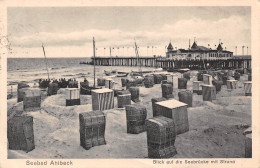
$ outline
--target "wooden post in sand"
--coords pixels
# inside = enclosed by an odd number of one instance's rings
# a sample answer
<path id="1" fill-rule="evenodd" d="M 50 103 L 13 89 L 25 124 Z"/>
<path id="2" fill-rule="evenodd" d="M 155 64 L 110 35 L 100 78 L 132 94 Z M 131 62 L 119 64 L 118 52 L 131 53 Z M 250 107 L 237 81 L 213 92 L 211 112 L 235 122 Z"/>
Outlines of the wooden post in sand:
<path id="1" fill-rule="evenodd" d="M 96 65 L 95 60 L 95 41 L 93 36 L 93 51 L 94 65 L 94 89 L 95 87 L 95 63 Z"/>

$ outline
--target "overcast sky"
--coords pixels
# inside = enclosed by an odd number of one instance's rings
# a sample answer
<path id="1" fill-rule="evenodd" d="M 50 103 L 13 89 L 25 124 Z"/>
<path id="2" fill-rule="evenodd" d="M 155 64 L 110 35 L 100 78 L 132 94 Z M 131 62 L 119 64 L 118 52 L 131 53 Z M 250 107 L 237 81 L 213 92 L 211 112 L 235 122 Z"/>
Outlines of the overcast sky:
<path id="1" fill-rule="evenodd" d="M 208 43 L 213 50 L 218 43 L 220 39 L 226 49 L 235 52 L 235 46 L 238 46 L 238 55 L 242 52 L 241 46 L 245 45 L 249 47 L 249 55 L 251 47 L 250 41 L 251 31 L 251 22 L 250 7 L 66 7 L 57 7 L 53 8 L 41 7 L 35 8 L 8 8 L 8 34 L 12 49 L 10 57 L 43 57 L 41 45 L 43 43 L 46 51 L 47 57 L 88 57 L 93 55 L 92 40 L 93 36 L 95 37 L 98 56 L 109 55 L 108 47 L 116 48 L 112 51 L 112 55 L 135 56 L 133 48 L 134 41 L 136 41 L 140 51 L 140 56 L 143 56 L 155 54 L 165 56 L 165 47 L 171 41 L 174 47 L 187 49 L 189 45 L 189 38 L 193 42 L 195 36 L 198 45 L 208 46 Z"/>

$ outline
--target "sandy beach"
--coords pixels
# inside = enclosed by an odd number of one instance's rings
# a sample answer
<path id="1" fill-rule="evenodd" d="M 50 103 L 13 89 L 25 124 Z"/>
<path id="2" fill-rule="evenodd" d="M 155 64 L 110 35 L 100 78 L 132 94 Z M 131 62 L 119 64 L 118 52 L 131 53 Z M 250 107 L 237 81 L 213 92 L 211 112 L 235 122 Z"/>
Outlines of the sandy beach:
<path id="1" fill-rule="evenodd" d="M 34 126 L 35 149 L 27 153 L 23 151 L 8 150 L 8 158 L 77 158 L 81 159 L 94 158 L 148 158 L 146 132 L 138 134 L 126 134 L 126 116 L 125 109 L 117 109 L 117 99 L 115 96 L 115 108 L 110 110 L 105 110 L 106 120 L 106 128 L 105 133 L 106 145 L 97 146 L 90 149 L 86 150 L 80 146 L 78 113 L 92 111 L 91 99 L 91 95 L 80 95 L 81 101 L 81 105 L 72 107 L 65 107 L 65 100 L 64 89 L 60 89 L 57 95 L 50 96 L 42 98 L 41 110 L 33 112 L 24 112 L 24 115 L 28 115 L 33 116 L 34 122 Z M 245 137 L 242 132 L 251 125 L 251 96 L 245 96 L 243 82 L 247 80 L 248 74 L 243 74 L 238 82 L 237 88 L 231 91 L 227 89 L 227 85 L 222 85 L 222 90 L 217 93 L 217 98 L 211 102 L 202 100 L 202 95 L 193 94 L 193 106 L 188 108 L 189 131 L 176 137 L 175 146 L 177 150 L 177 154 L 173 158 L 243 158 L 245 155 Z M 93 66 L 84 65 L 79 67 L 55 69 L 50 70 L 52 77 L 59 78 L 63 77 L 70 78 L 75 78 L 80 82 L 86 77 L 92 86 L 93 82 Z M 152 108 L 151 99 L 161 97 L 161 85 L 158 84 L 151 88 L 139 87 L 140 91 L 140 103 L 146 107 L 147 111 L 147 119 L 152 118 Z M 37 79 L 46 77 L 47 73 L 43 70 L 42 72 L 37 72 L 29 71 L 19 72 L 20 78 L 17 78 L 17 72 L 12 72 L 8 73 L 8 84 L 15 84 L 21 81 L 27 81 L 31 86 L 35 85 Z M 108 67 L 97 66 L 97 78 L 104 77 L 104 71 L 112 68 Z M 188 82 L 187 89 L 192 91 L 192 84 L 196 77 L 197 71 L 191 71 L 191 78 Z M 132 70 L 138 70 L 138 67 L 111 67 L 120 71 L 130 72 Z M 7 101 L 9 110 L 17 101 L 15 96 Z M 121 88 L 121 78 L 113 78 L 116 82 L 116 87 Z M 174 99 L 178 100 L 178 92 L 181 91 L 174 86 Z M 142 68 L 142 70 L 150 70 L 155 68 Z M 23 103 L 19 103 L 17 108 L 21 108 Z M 16 91 L 16 85 L 13 85 L 13 91 Z M 180 77 L 181 73 L 175 73 Z"/>

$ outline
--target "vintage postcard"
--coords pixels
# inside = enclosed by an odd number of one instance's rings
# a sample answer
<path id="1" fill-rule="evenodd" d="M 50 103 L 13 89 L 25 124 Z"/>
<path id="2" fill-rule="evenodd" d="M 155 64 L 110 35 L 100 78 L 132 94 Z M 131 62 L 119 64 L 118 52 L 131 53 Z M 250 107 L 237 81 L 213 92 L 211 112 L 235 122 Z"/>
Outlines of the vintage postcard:
<path id="1" fill-rule="evenodd" d="M 1 71 L 1 114 L 1 142 L 0 167 L 164 167 L 260 167 L 259 94 L 259 57 L 260 19 L 259 15 L 260 3 L 256 1 L 239 0 L 235 1 L 192 1 L 78 1 L 56 1 L 1 1 L 0 23 Z"/>

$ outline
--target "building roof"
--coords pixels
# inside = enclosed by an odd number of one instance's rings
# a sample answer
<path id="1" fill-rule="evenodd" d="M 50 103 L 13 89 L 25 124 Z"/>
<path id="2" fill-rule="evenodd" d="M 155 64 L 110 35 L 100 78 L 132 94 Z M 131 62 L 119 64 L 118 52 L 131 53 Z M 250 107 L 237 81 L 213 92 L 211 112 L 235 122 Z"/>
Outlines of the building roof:
<path id="1" fill-rule="evenodd" d="M 223 48 L 220 43 L 217 48 L 218 49 L 211 50 L 213 49 L 202 46 L 198 46 L 196 42 L 194 41 L 190 50 L 182 49 L 174 50 L 166 52 L 169 53 L 176 53 L 178 51 L 182 53 L 186 53 L 191 52 L 189 53 L 200 52 L 213 52 L 217 53 L 215 52 L 229 53 L 233 53 L 233 52 L 225 50 L 223 50 Z M 173 49 L 172 45 L 170 42 L 169 45 L 167 49 Z"/>
<path id="2" fill-rule="evenodd" d="M 223 50 L 223 48 L 220 43 L 217 48 L 218 51 Z"/>
<path id="3" fill-rule="evenodd" d="M 177 49 L 181 52 L 184 53 L 188 52 L 188 50 L 184 49 Z"/>
<path id="4" fill-rule="evenodd" d="M 202 46 L 198 46 L 199 50 L 208 51 L 212 49 Z"/>
<path id="5" fill-rule="evenodd" d="M 181 49 L 176 50 L 169 51 L 166 53 L 177 53 L 177 51 L 180 51 L 182 53 L 189 53 L 204 52 L 210 52 L 215 53 L 219 52 L 224 53 L 233 53 L 233 52 L 225 50 L 221 50 L 221 51 L 209 49 L 203 50 L 202 49 L 196 50 L 192 49 L 194 50 L 190 49 L 192 50 Z"/>
<path id="6" fill-rule="evenodd" d="M 191 48 L 192 49 L 197 49 L 198 47 L 195 41 L 194 42 Z"/>
<path id="7" fill-rule="evenodd" d="M 167 48 L 168 49 L 173 49 L 173 47 L 171 43 L 172 42 L 170 42 Z"/>
<path id="8" fill-rule="evenodd" d="M 194 40 L 193 46 L 192 44 L 191 50 L 197 50 L 208 51 L 212 49 L 202 46 L 198 46 L 196 42 Z"/>

